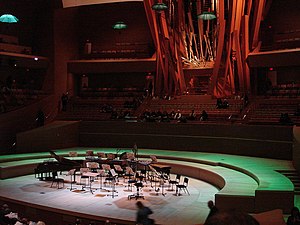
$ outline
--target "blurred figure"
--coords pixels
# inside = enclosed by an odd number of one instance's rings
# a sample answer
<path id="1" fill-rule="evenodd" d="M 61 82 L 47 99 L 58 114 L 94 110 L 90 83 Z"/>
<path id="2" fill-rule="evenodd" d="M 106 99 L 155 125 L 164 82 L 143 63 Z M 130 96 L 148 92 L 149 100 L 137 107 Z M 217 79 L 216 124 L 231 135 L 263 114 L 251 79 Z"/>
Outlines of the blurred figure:
<path id="1" fill-rule="evenodd" d="M 196 120 L 196 114 L 194 110 L 194 108 L 189 115 L 188 119 L 191 120 Z"/>
<path id="2" fill-rule="evenodd" d="M 176 113 L 175 114 L 173 119 L 176 120 L 180 120 L 182 116 L 182 115 L 179 109 L 178 109 Z"/>
<path id="3" fill-rule="evenodd" d="M 222 108 L 223 104 L 222 100 L 219 98 L 217 98 L 217 100 L 216 105 L 218 109 Z"/>
<path id="4" fill-rule="evenodd" d="M 254 218 L 250 215 L 245 213 L 238 210 L 228 210 L 224 211 L 219 211 L 207 219 L 204 225 L 259 225 L 259 222 Z"/>
<path id="5" fill-rule="evenodd" d="M 15 225 L 29 225 L 29 220 L 26 218 L 22 218 L 21 220 L 16 222 Z"/>
<path id="6" fill-rule="evenodd" d="M 10 222 L 10 219 L 9 218 L 4 215 L 6 215 L 11 213 L 11 211 L 8 205 L 7 204 L 3 204 L 0 211 L 0 224 L 5 224 Z"/>
<path id="7" fill-rule="evenodd" d="M 246 107 L 247 106 L 249 102 L 249 98 L 246 92 L 243 99 L 244 101 L 244 107 Z"/>
<path id="8" fill-rule="evenodd" d="M 208 115 L 206 111 L 204 110 L 203 110 L 200 116 L 200 121 L 206 121 L 208 119 Z"/>
<path id="9" fill-rule="evenodd" d="M 62 111 L 67 111 L 68 96 L 69 95 L 64 93 L 61 97 L 62 109 Z"/>
<path id="10" fill-rule="evenodd" d="M 154 220 L 147 217 L 153 213 L 151 209 L 143 205 L 144 204 L 140 201 L 139 200 L 136 204 L 138 208 L 137 214 L 136 217 L 136 224 L 141 225 L 150 225 L 154 224 Z"/>
<path id="11" fill-rule="evenodd" d="M 84 54 L 87 55 L 91 54 L 92 52 L 92 44 L 90 40 L 86 40 L 84 48 Z"/>
<path id="12" fill-rule="evenodd" d="M 289 216 L 287 221 L 287 225 L 300 225 L 300 216 L 299 209 L 297 207 L 293 207 L 291 211 L 291 215 Z"/>
<path id="13" fill-rule="evenodd" d="M 37 118 L 36 119 L 37 123 L 37 127 L 44 126 L 45 119 L 45 115 L 44 112 L 40 109 L 37 113 Z"/>
<path id="14" fill-rule="evenodd" d="M 206 219 L 207 221 L 208 219 L 209 218 L 214 215 L 218 212 L 218 210 L 213 201 L 211 200 L 207 202 L 207 205 L 210 210 L 210 211 Z"/>
<path id="15" fill-rule="evenodd" d="M 138 147 L 136 143 L 134 143 L 134 147 L 133 145 L 132 151 L 134 154 L 134 158 L 136 158 L 137 160 L 138 156 Z"/>
<path id="16" fill-rule="evenodd" d="M 292 124 L 292 121 L 288 114 L 289 113 L 281 113 L 281 115 L 279 121 L 281 124 L 288 125 Z"/>
<path id="17" fill-rule="evenodd" d="M 46 225 L 45 222 L 41 221 L 38 221 L 36 225 Z"/>
<path id="18" fill-rule="evenodd" d="M 77 218 L 75 222 L 75 225 L 81 225 L 81 220 Z"/>

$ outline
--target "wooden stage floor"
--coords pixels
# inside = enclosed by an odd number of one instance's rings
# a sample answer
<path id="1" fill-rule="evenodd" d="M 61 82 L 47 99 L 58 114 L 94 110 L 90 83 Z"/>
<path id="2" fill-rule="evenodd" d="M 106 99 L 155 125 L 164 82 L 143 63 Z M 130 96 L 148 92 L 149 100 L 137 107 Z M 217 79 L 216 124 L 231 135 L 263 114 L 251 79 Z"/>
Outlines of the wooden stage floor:
<path id="1" fill-rule="evenodd" d="M 97 180 L 93 183 L 94 193 L 87 190 L 81 191 L 82 186 L 77 183 L 75 191 L 70 191 L 70 177 L 65 172 L 61 175 L 65 180 L 65 187 L 61 189 L 51 187 L 51 182 L 37 180 L 33 174 L 0 180 L 0 202 L 6 201 L 11 202 L 24 202 L 30 209 L 27 213 L 35 214 L 33 208 L 64 214 L 63 221 L 68 221 L 62 225 L 74 224 L 74 217 L 86 218 L 90 220 L 103 221 L 107 218 L 112 218 L 112 221 L 133 221 L 126 224 L 134 224 L 136 209 L 136 199 L 128 200 L 128 196 L 137 190 L 134 186 L 133 192 L 129 192 L 126 187 L 127 183 L 123 183 L 123 179 L 116 185 L 117 195 L 113 198 L 107 190 L 111 190 L 111 187 L 105 187 L 106 191 L 100 189 L 100 184 Z M 157 155 L 159 159 L 169 164 L 176 161 L 175 156 L 185 161 L 177 161 L 180 167 L 170 169 L 172 173 L 188 174 L 189 169 L 194 176 L 195 171 L 189 168 L 198 167 L 220 174 L 226 181 L 226 186 L 221 191 L 224 196 L 238 193 L 242 196 L 256 190 L 258 183 L 248 175 L 253 174 L 262 182 L 260 188 L 267 188 L 267 190 L 280 190 L 284 187 L 291 187 L 288 181 L 276 170 L 293 170 L 292 161 L 278 160 L 239 156 L 196 152 L 187 152 L 147 149 L 140 149 L 140 154 L 146 156 L 151 155 Z M 216 192 L 220 197 L 220 191 L 217 187 L 203 181 L 191 178 L 188 187 L 190 195 L 175 196 L 173 191 L 167 191 L 169 182 L 165 182 L 164 196 L 153 189 L 149 183 L 143 188 L 142 192 L 145 197 L 144 204 L 149 207 L 155 212 L 151 216 L 157 224 L 166 225 L 191 225 L 204 223 L 209 211 L 206 203 L 210 200 L 215 200 Z M 18 170 L 27 168 L 49 159 L 49 152 L 33 153 L 0 156 L 0 170 L 2 174 L 8 171 L 14 173 Z M 67 155 L 69 151 L 77 151 L 82 158 L 88 148 L 73 148 L 57 150 L 59 154 Z M 93 148 L 95 152 L 115 153 L 117 149 L 103 148 Z M 299 196 L 295 196 L 294 204 L 300 208 Z M 192 159 L 202 161 L 200 162 L 188 161 Z M 211 162 L 211 166 L 204 162 Z M 46 225 L 60 225 L 48 223 Z M 40 221 L 44 218 L 35 218 Z M 76 180 L 79 184 L 79 176 Z M 170 174 L 174 178 L 175 174 Z"/>
<path id="2" fill-rule="evenodd" d="M 0 180 L 0 196 L 2 196 L 33 204 L 59 209 L 66 211 L 74 212 L 73 215 L 77 213 L 110 218 L 115 218 L 125 220 L 134 221 L 136 212 L 135 199 L 129 200 L 127 196 L 136 192 L 136 187 L 133 188 L 133 192 L 129 192 L 122 178 L 116 186 L 117 196 L 112 198 L 109 186 L 103 187 L 107 190 L 100 190 L 100 181 L 95 181 L 92 186 L 94 193 L 91 193 L 88 189 L 81 191 L 82 185 L 73 185 L 77 190 L 69 191 L 70 185 L 69 178 L 63 174 L 67 182 L 64 188 L 60 189 L 51 186 L 51 181 L 40 181 L 32 175 L 23 176 L 4 180 Z M 169 225 L 186 225 L 203 223 L 209 211 L 207 205 L 207 200 L 214 200 L 214 195 L 218 190 L 211 185 L 199 180 L 190 179 L 188 188 L 190 196 L 182 192 L 182 196 L 175 196 L 173 191 L 167 191 L 168 187 L 166 182 L 164 191 L 165 196 L 162 195 L 161 188 L 157 193 L 148 181 L 147 186 L 142 189 L 142 193 L 145 197 L 145 200 L 141 200 L 145 205 L 150 207 L 154 212 L 151 217 L 159 224 Z M 54 224 L 46 224 L 49 225 L 56 225 Z"/>

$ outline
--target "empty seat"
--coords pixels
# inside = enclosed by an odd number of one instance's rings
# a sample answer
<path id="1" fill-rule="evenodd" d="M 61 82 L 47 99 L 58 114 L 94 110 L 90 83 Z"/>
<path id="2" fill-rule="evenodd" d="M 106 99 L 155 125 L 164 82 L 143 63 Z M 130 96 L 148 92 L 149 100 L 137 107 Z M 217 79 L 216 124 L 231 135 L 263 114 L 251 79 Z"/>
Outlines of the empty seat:
<path id="1" fill-rule="evenodd" d="M 180 191 L 182 190 L 189 195 L 190 195 L 190 194 L 187 188 L 188 186 L 189 178 L 185 177 L 183 183 L 181 184 L 177 184 L 176 187 L 176 195 L 179 196 L 181 195 Z"/>
<path id="2" fill-rule="evenodd" d="M 61 188 L 64 187 L 64 179 L 59 177 L 58 178 L 58 174 L 57 171 L 53 171 L 52 174 L 52 180 L 51 187 L 52 187 L 54 183 L 59 190 Z M 60 184 L 62 184 L 62 187 L 60 187 Z"/>
<path id="3" fill-rule="evenodd" d="M 175 179 L 171 180 L 170 178 L 169 183 L 171 185 L 169 189 L 167 190 L 172 191 L 174 190 L 174 185 L 178 185 L 180 182 L 181 175 L 179 174 L 177 174 Z"/>

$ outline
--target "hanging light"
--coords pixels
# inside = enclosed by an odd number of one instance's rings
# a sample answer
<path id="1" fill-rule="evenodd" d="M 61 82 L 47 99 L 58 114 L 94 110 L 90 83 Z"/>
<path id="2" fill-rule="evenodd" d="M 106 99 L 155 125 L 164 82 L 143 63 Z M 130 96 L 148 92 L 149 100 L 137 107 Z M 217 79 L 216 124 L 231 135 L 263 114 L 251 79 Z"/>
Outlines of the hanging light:
<path id="1" fill-rule="evenodd" d="M 120 21 L 118 22 L 117 22 L 113 25 L 113 29 L 118 30 L 126 29 L 128 27 L 127 24 L 123 23 L 125 22 Z"/>
<path id="2" fill-rule="evenodd" d="M 0 18 L 0 22 L 7 23 L 16 23 L 20 20 L 18 18 L 13 15 L 9 14 L 3 14 Z"/>
<path id="3" fill-rule="evenodd" d="M 198 18 L 204 20 L 211 20 L 216 19 L 216 15 L 214 13 L 210 12 L 204 12 L 201 14 L 197 15 Z"/>
<path id="4" fill-rule="evenodd" d="M 168 6 L 164 3 L 156 3 L 152 5 L 152 9 L 158 12 L 161 12 L 168 9 Z"/>
<path id="5" fill-rule="evenodd" d="M 113 29 L 118 30 L 126 29 L 127 28 L 127 24 L 123 23 L 125 22 L 120 21 L 118 22 L 117 22 L 113 25 Z"/>

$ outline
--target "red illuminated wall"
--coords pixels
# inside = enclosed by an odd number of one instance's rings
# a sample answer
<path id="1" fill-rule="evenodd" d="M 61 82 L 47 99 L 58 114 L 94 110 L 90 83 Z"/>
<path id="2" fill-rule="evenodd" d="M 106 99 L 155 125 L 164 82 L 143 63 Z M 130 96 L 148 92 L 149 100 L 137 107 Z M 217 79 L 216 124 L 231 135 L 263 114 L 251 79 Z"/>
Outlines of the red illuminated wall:
<path id="1" fill-rule="evenodd" d="M 112 4 L 103 4 L 80 7 L 77 19 L 78 32 L 81 49 L 84 43 L 88 38 L 92 43 L 92 49 L 97 50 L 101 50 L 113 49 L 116 45 L 116 43 L 136 43 L 153 45 L 151 36 L 144 9 L 143 2 L 124 2 L 126 3 Z M 111 27 L 118 21 L 122 21 L 128 25 L 127 29 L 121 30 L 115 30 Z"/>

